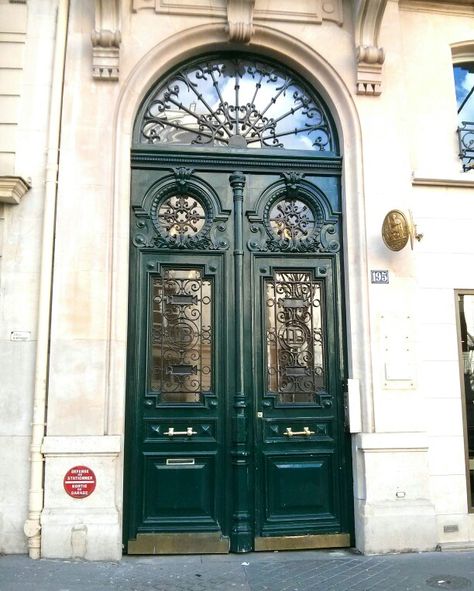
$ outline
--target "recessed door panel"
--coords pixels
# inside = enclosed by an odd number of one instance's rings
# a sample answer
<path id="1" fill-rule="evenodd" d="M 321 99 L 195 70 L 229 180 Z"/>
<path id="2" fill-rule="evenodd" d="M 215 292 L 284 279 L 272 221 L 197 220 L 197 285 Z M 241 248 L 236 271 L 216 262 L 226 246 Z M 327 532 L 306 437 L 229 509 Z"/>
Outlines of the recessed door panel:
<path id="1" fill-rule="evenodd" d="M 334 464 L 332 455 L 290 454 L 280 455 L 265 455 L 266 488 L 266 520 L 263 526 L 263 531 L 272 528 L 272 522 L 277 529 L 279 525 L 273 523 L 282 520 L 292 523 L 296 528 L 302 527 L 310 534 L 318 521 L 327 523 L 335 520 L 334 514 L 333 495 Z"/>
<path id="2" fill-rule="evenodd" d="M 145 489 L 143 522 L 158 530 L 177 529 L 182 528 L 184 524 L 187 532 L 194 527 L 199 528 L 204 525 L 218 529 L 217 508 L 215 493 L 216 473 L 216 461 L 215 454 L 211 456 L 178 456 L 148 455 L 145 459 Z"/>

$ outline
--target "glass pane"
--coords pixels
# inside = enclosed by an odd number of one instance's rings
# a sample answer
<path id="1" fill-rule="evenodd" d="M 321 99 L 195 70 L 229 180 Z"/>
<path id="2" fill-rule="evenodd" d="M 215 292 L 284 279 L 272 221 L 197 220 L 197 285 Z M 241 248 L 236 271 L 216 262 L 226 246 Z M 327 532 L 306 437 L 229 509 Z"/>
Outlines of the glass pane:
<path id="1" fill-rule="evenodd" d="M 463 168 L 466 172 L 474 167 L 474 62 L 468 62 L 454 65 L 454 73 L 456 96 L 458 111 L 458 136 L 460 153 L 459 155 L 463 162 Z"/>
<path id="2" fill-rule="evenodd" d="M 272 64 L 242 56 L 243 57 L 212 58 L 184 66 L 170 76 L 148 99 L 140 126 L 139 142 L 151 144 L 168 143 L 190 145 L 228 146 L 236 148 L 259 148 L 264 147 L 324 151 L 335 151 L 334 138 L 325 110 L 317 96 L 304 87 L 304 83 L 297 80 L 292 73 Z"/>
<path id="3" fill-rule="evenodd" d="M 474 295 L 464 294 L 459 296 L 459 305 L 461 341 L 462 369 L 464 376 L 464 385 L 466 412 L 466 430 L 468 457 L 469 474 L 470 482 L 470 504 L 474 507 Z"/>
<path id="4" fill-rule="evenodd" d="M 474 121 L 474 62 L 470 63 L 456 64 L 454 68 L 455 87 L 458 110 L 460 121 Z"/>
<path id="5" fill-rule="evenodd" d="M 266 280 L 266 337 L 267 359 L 267 385 L 269 392 L 277 394 L 279 402 L 283 404 L 315 402 L 316 394 L 325 388 L 325 381 L 321 300 L 321 289 L 320 282 L 314 281 L 309 272 L 277 272 L 272 280 Z"/>
<path id="6" fill-rule="evenodd" d="M 151 389 L 161 392 L 161 402 L 187 403 L 201 402 L 203 392 L 211 390 L 212 372 L 212 287 L 211 281 L 203 279 L 200 269 L 166 269 L 161 277 L 152 277 L 152 295 L 151 362 Z"/>

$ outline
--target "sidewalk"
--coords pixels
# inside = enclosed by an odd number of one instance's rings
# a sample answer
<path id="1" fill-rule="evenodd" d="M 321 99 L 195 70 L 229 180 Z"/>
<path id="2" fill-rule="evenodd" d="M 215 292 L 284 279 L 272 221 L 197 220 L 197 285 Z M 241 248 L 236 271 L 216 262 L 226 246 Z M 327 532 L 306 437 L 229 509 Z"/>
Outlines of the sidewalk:
<path id="1" fill-rule="evenodd" d="M 25 556 L 0 556 L 0 591 L 233 591 L 406 591 L 442 589 L 474 589 L 474 552 L 442 552 L 377 556 L 362 556 L 343 550 L 333 551 L 279 552 L 224 555 L 147 557 L 126 557 L 119 563 L 100 563 L 52 560 L 34 561 Z"/>

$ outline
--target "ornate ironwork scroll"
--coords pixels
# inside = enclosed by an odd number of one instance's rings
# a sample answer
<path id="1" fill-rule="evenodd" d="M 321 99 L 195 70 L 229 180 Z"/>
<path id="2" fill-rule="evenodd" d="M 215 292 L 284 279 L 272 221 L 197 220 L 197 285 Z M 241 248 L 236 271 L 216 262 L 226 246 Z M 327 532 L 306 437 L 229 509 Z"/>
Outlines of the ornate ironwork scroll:
<path id="1" fill-rule="evenodd" d="M 185 403 L 194 403 L 201 402 L 203 393 L 211 390 L 212 378 L 212 285 L 211 280 L 203 278 L 201 269 L 166 269 L 161 277 L 153 276 L 151 290 L 152 297 L 151 308 L 151 379 L 151 389 L 154 393 L 159 392 L 160 402 Z"/>
<path id="2" fill-rule="evenodd" d="M 268 218 L 268 223 L 277 240 L 280 244 L 282 250 L 292 249 L 299 242 L 307 239 L 313 235 L 315 227 L 315 215 L 313 210 L 306 203 L 299 199 L 294 199 L 283 198 L 275 203 L 270 210 Z"/>
<path id="3" fill-rule="evenodd" d="M 297 403 L 318 403 L 331 404 L 330 400 L 326 400 L 324 389 L 326 385 L 324 362 L 324 342 L 322 322 L 322 300 L 320 282 L 313 279 L 311 272 L 289 272 L 284 271 L 275 273 L 273 278 L 266 280 L 265 288 L 266 292 L 266 339 L 267 361 L 267 387 L 270 394 L 276 394 L 280 404 Z"/>
<path id="4" fill-rule="evenodd" d="M 337 214 L 330 214 L 322 203 L 322 197 L 314 191 L 314 187 L 303 179 L 298 173 L 283 173 L 284 181 L 274 185 L 262 194 L 260 211 L 248 213 L 251 233 L 255 235 L 247 243 L 250 250 L 262 252 L 293 252 L 297 253 L 316 252 L 337 253 L 340 249 Z"/>
<path id="5" fill-rule="evenodd" d="M 474 122 L 463 121 L 457 129 L 459 145 L 459 156 L 463 163 L 463 169 L 465 172 L 474 168 Z"/>
<path id="6" fill-rule="evenodd" d="M 166 177 L 140 205 L 132 206 L 135 219 L 132 229 L 132 240 L 134 245 L 139 248 L 156 248 L 218 250 L 226 250 L 229 245 L 225 237 L 227 214 L 218 211 L 215 200 L 211 197 L 210 192 L 199 179 L 192 178 L 193 170 L 183 167 L 173 169 L 173 178 Z"/>
<path id="7" fill-rule="evenodd" d="M 271 147 L 302 150 L 335 151 L 335 143 L 328 117 L 320 99 L 306 88 L 293 74 L 279 66 L 246 56 L 229 58 L 211 58 L 183 66 L 169 76 L 148 99 L 143 109 L 137 139 L 138 143 L 153 144 L 167 143 L 190 145 L 225 146 L 239 148 Z"/>

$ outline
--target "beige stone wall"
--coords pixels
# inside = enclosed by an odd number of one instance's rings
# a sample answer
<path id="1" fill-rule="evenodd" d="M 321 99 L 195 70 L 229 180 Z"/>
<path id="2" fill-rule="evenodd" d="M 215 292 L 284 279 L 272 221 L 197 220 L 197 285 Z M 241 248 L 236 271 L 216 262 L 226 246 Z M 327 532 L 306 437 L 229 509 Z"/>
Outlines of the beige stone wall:
<path id="1" fill-rule="evenodd" d="M 3 67 L 0 71 L 0 175 L 19 175 L 31 182 L 32 187 L 17 205 L 0 204 L 0 470 L 3 476 L 0 486 L 0 552 L 17 553 L 26 551 L 26 542 L 23 532 L 23 524 L 26 518 L 29 486 L 29 455 L 35 361 L 39 268 L 43 206 L 49 101 L 52 57 L 55 31 L 55 4 L 47 0 L 36 0 L 27 4 L 0 2 L 0 32 L 0 51 L 0 62 Z"/>
<path id="2" fill-rule="evenodd" d="M 26 4 L 12 4 L 7 0 L 1 0 L 0 5 L 0 175 L 13 175 L 15 171 L 15 159 L 17 132 L 20 104 L 20 97 L 23 80 L 23 74 L 26 36 L 27 10 Z"/>
<path id="3" fill-rule="evenodd" d="M 474 283 L 472 225 L 474 218 L 474 171 L 464 173 L 458 157 L 456 103 L 454 88 L 452 46 L 464 42 L 472 47 L 474 36 L 474 11 L 471 6 L 461 6 L 447 10 L 443 7 L 427 13 L 423 4 L 415 9 L 408 2 L 401 4 L 402 38 L 404 50 L 404 82 L 409 105 L 408 120 L 410 132 L 410 166 L 413 177 L 410 200 L 415 220 L 425 237 L 414 249 L 416 292 L 415 310 L 417 322 L 418 366 L 417 386 L 423 401 L 423 417 L 429 439 L 429 462 L 431 498 L 437 512 L 438 543 L 456 543 L 474 540 L 474 521 L 468 513 L 465 470 L 462 408 L 457 341 L 455 289 L 473 289 Z M 458 531 L 444 532 L 444 526 L 456 526 Z"/>

